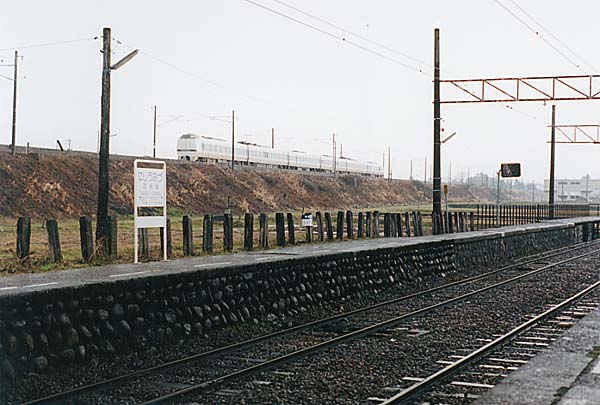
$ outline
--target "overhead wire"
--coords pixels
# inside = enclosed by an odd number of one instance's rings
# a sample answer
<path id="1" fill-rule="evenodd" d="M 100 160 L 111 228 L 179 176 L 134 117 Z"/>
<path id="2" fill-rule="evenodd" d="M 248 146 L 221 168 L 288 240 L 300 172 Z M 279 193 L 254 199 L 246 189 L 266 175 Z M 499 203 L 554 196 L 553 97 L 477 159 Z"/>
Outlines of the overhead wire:
<path id="1" fill-rule="evenodd" d="M 557 42 L 565 49 L 568 51 L 575 57 L 585 64 L 592 68 L 592 69 L 597 71 L 598 69 L 593 66 L 593 65 L 589 63 L 555 35 L 551 31 L 535 18 L 526 10 L 522 7 L 514 0 L 508 0 L 532 21 L 545 31 L 549 36 Z"/>
<path id="2" fill-rule="evenodd" d="M 237 94 L 253 101 L 267 104 L 271 104 L 269 101 L 247 94 L 214 81 L 208 79 L 196 73 L 183 68 L 156 56 L 142 49 L 136 48 L 119 40 L 114 39 L 115 42 L 125 47 L 132 49 L 138 49 L 140 55 L 144 56 L 158 63 L 169 67 L 174 70 L 186 75 L 194 78 L 212 86 L 224 90 Z"/>
<path id="3" fill-rule="evenodd" d="M 320 22 L 343 32 L 354 36 L 368 43 L 379 47 L 388 51 L 399 55 L 430 68 L 434 68 L 432 65 L 420 59 L 416 58 L 401 51 L 399 51 L 388 46 L 372 40 L 362 35 L 356 33 L 329 21 L 300 9 L 285 2 L 280 0 L 271 0 L 277 3 L 293 10 L 299 13 L 314 19 Z"/>
<path id="4" fill-rule="evenodd" d="M 23 45 L 10 47 L 6 48 L 0 48 L 0 52 L 3 51 L 8 51 L 18 49 L 18 50 L 23 49 L 35 48 L 61 45 L 70 44 L 88 41 L 95 40 L 99 37 L 89 37 L 76 39 L 59 41 L 43 43 Z"/>
<path id="5" fill-rule="evenodd" d="M 304 26 L 325 35 L 348 44 L 369 53 L 394 63 L 421 74 L 427 75 L 423 70 L 423 69 L 415 67 L 379 52 L 340 36 L 318 27 L 314 25 L 295 18 L 279 11 L 252 0 L 241 0 L 248 3 L 296 23 Z"/>
<path id="6" fill-rule="evenodd" d="M 588 74 L 577 62 L 567 55 L 562 51 L 543 36 L 534 28 L 504 4 L 498 0 L 494 0 L 495 4 L 496 3 L 530 31 L 539 38 L 561 56 L 575 66 L 586 75 Z"/>

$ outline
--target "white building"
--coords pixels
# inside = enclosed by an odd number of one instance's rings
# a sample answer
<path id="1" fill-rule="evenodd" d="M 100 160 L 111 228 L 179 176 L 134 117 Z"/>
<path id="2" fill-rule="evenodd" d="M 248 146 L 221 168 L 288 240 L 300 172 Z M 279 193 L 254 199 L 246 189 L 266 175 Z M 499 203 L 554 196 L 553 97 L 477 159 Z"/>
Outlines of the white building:
<path id="1" fill-rule="evenodd" d="M 600 180 L 592 179 L 588 176 L 585 176 L 580 179 L 555 179 L 555 203 L 566 202 L 582 202 L 600 199 Z M 549 192 L 549 180 L 544 180 L 544 191 L 547 196 Z"/>

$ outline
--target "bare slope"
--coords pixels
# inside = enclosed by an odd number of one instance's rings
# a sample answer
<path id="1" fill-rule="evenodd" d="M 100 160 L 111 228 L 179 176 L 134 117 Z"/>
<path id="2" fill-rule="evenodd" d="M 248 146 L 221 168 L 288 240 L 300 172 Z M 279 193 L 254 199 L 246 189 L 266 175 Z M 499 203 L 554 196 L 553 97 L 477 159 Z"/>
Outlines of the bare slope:
<path id="1" fill-rule="evenodd" d="M 313 175 L 299 173 L 240 170 L 233 174 L 221 166 L 192 164 L 170 164 L 168 168 L 168 203 L 170 208 L 176 208 L 188 213 L 221 213 L 227 204 L 227 197 L 231 196 L 235 212 L 269 212 L 304 208 L 313 209 L 338 209 L 377 207 L 430 202 L 431 189 L 420 182 L 392 181 L 346 176 L 337 177 Z M 9 153 L 0 152 L 0 216 L 28 215 L 35 218 L 61 218 L 95 214 L 97 199 L 97 159 L 65 155 L 59 156 L 30 154 L 13 157 Z M 124 214 L 132 214 L 133 177 L 132 172 L 133 160 L 116 160 L 111 162 L 111 173 L 110 207 L 113 212 Z M 457 185 L 451 188 L 452 201 L 489 201 L 494 199 L 487 189 Z"/>

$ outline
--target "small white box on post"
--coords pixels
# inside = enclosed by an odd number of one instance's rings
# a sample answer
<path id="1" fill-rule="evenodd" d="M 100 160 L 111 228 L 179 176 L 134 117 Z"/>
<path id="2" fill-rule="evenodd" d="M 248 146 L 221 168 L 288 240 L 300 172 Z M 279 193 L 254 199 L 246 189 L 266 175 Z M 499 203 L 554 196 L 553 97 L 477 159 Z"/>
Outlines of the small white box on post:
<path id="1" fill-rule="evenodd" d="M 138 228 L 163 228 L 163 258 L 167 261 L 167 214 L 166 191 L 166 165 L 165 161 L 145 160 L 136 159 L 134 162 L 134 263 L 138 263 Z M 140 216 L 138 210 L 140 208 L 162 208 L 162 215 Z M 150 167 L 140 167 L 140 163 L 143 166 L 152 166 Z"/>

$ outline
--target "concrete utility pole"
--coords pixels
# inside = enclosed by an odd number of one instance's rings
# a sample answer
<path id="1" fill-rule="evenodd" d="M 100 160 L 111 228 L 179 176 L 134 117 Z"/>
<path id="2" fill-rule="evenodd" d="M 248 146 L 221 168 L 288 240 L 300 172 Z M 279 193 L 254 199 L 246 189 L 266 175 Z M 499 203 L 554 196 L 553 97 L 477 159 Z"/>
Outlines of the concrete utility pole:
<path id="1" fill-rule="evenodd" d="M 109 145 L 110 123 L 110 88 L 111 82 L 110 78 L 111 72 L 111 43 L 112 37 L 110 28 L 103 28 L 103 57 L 102 80 L 101 105 L 100 151 L 99 152 L 99 168 L 98 199 L 97 216 L 96 239 L 98 241 L 106 237 L 107 233 L 108 200 L 109 192 Z"/>
<path id="2" fill-rule="evenodd" d="M 157 106 L 155 105 L 153 109 L 154 110 L 153 119 L 153 158 L 156 158 L 156 145 L 157 125 Z"/>
<path id="3" fill-rule="evenodd" d="M 235 112 L 236 111 L 232 110 L 232 150 L 231 167 L 232 173 L 234 170 L 235 148 Z"/>
<path id="4" fill-rule="evenodd" d="M 19 51 L 15 50 L 14 57 L 14 66 L 13 89 L 13 100 L 12 123 L 12 130 L 11 151 L 13 156 L 17 155 L 16 154 L 16 129 L 17 107 L 17 95 L 18 73 L 18 52 Z"/>
<path id="5" fill-rule="evenodd" d="M 440 88 L 440 57 L 439 30 L 437 27 L 434 31 L 434 117 L 433 121 L 434 127 L 433 141 L 434 145 L 433 152 L 433 197 L 433 212 L 436 214 L 441 214 L 441 143 L 440 139 L 441 127 L 441 111 Z"/>
<path id="6" fill-rule="evenodd" d="M 413 162 L 411 158 L 410 163 L 410 171 L 409 180 L 413 181 Z"/>
<path id="7" fill-rule="evenodd" d="M 549 191 L 549 219 L 554 219 L 555 211 L 554 202 L 555 184 L 555 105 L 552 105 L 551 130 L 551 135 L 550 168 Z"/>
<path id="8" fill-rule="evenodd" d="M 274 128 L 272 128 L 271 131 L 271 137 L 272 149 L 274 149 L 275 145 L 275 137 Z"/>

